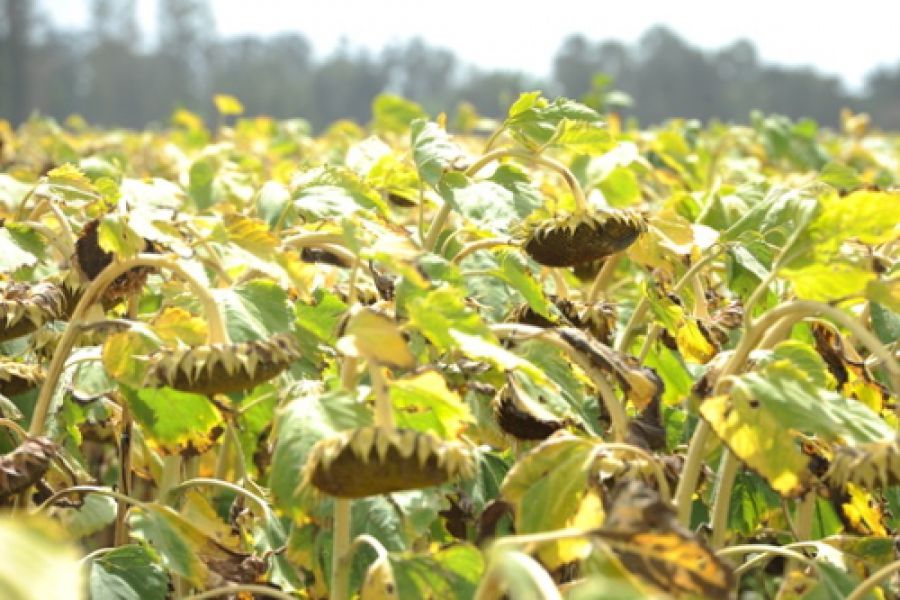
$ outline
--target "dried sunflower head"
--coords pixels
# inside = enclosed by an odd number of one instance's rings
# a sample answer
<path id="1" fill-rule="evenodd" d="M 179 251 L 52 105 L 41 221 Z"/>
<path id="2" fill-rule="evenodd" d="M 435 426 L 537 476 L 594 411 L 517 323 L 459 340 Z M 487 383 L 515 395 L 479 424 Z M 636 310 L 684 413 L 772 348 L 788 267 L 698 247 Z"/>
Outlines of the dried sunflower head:
<path id="1" fill-rule="evenodd" d="M 85 225 L 80 236 L 76 241 L 73 262 L 79 271 L 88 281 L 92 281 L 108 266 L 113 262 L 113 254 L 105 251 L 100 247 L 98 238 L 99 220 L 95 219 Z M 147 277 L 154 269 L 146 267 L 135 267 L 120 275 L 107 287 L 103 294 L 103 299 L 109 301 L 125 297 L 141 289 L 146 281 Z M 145 241 L 144 251 L 154 251 L 153 245 Z"/>
<path id="2" fill-rule="evenodd" d="M 209 395 L 237 392 L 250 389 L 278 375 L 301 355 L 291 334 L 276 334 L 269 339 L 231 344 L 204 345 L 185 348 L 160 350 L 150 356 L 150 365 L 144 384 L 149 387 L 167 386 L 183 391 Z"/>
<path id="3" fill-rule="evenodd" d="M 418 489 L 434 486 L 459 477 L 468 478 L 474 474 L 474 461 L 468 449 L 458 442 L 446 442 L 430 433 L 411 430 L 364 427 L 347 431 L 320 441 L 313 447 L 304 469 L 304 484 L 310 484 L 322 492 L 338 498 L 359 498 L 405 490 Z"/>
<path id="4" fill-rule="evenodd" d="M 515 308 L 507 317 L 507 321 L 547 328 L 566 325 L 570 325 L 576 328 L 588 331 L 601 342 L 609 344 L 616 319 L 616 310 L 614 305 L 606 302 L 596 302 L 591 304 L 580 301 L 550 296 L 549 298 L 559 311 L 562 317 L 558 323 L 554 323 L 542 315 L 536 312 L 526 303 Z"/>
<path id="5" fill-rule="evenodd" d="M 572 214 L 564 214 L 527 225 L 525 232 L 524 250 L 539 264 L 554 267 L 570 267 L 599 259 L 623 250 L 632 244 L 642 232 L 647 230 L 646 222 L 640 214 L 634 211 L 626 210 L 593 208 Z"/>
<path id="6" fill-rule="evenodd" d="M 501 430 L 519 440 L 543 440 L 564 427 L 564 423 L 544 408 L 525 397 L 514 383 L 510 379 L 507 384 L 502 387 L 492 401 L 493 411 Z"/>
<path id="7" fill-rule="evenodd" d="M 40 437 L 28 437 L 16 449 L 9 453 L 0 457 L 0 501 L 4 501 L 10 497 L 26 489 L 41 479 L 48 470 L 51 460 L 56 457 L 59 450 L 57 445 L 50 438 Z"/>
<path id="8" fill-rule="evenodd" d="M 4 289 L 0 298 L 0 341 L 14 339 L 33 332 L 44 323 L 66 317 L 69 306 L 69 300 L 63 287 L 49 282 L 42 282 L 37 284 L 11 283 Z"/>
<path id="9" fill-rule="evenodd" d="M 892 440 L 860 444 L 856 446 L 839 446 L 835 449 L 830 468 L 824 478 L 830 483 L 842 486 L 849 482 L 868 489 L 891 486 L 900 483 L 900 439 L 896 438 Z"/>
<path id="10" fill-rule="evenodd" d="M 9 397 L 25 392 L 34 388 L 41 384 L 45 377 L 45 372 L 39 365 L 29 364 L 7 360 L 0 360 L 0 394 Z"/>

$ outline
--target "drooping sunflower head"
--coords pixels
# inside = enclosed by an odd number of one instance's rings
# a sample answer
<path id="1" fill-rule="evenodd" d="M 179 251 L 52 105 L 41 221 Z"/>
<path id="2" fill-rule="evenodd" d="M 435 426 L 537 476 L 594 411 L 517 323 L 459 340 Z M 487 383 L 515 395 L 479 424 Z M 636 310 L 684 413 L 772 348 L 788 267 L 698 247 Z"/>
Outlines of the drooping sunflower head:
<path id="1" fill-rule="evenodd" d="M 468 478 L 474 475 L 474 460 L 469 450 L 461 443 L 444 441 L 430 433 L 404 429 L 392 429 L 373 427 L 365 427 L 343 432 L 335 436 L 319 441 L 312 449 L 304 469 L 303 485 L 311 485 L 320 491 L 337 498 L 359 498 L 405 490 L 419 489 L 438 485 L 456 478 Z"/>
<path id="2" fill-rule="evenodd" d="M 523 246 L 527 254 L 540 264 L 553 267 L 570 267 L 597 260 L 623 250 L 632 244 L 648 228 L 644 219 L 638 212 L 630 210 L 592 208 L 586 211 L 560 215 L 526 224 L 524 231 L 525 235 Z"/>
<path id="3" fill-rule="evenodd" d="M 38 365 L 19 362 L 4 359 L 0 361 L 0 394 L 9 397 L 28 391 L 38 386 L 44 381 L 45 373 L 43 369 Z"/>
<path id="4" fill-rule="evenodd" d="M 186 348 L 160 350 L 150 356 L 150 365 L 144 383 L 149 387 L 168 386 L 178 390 L 211 396 L 218 393 L 230 393 L 248 390 L 278 375 L 300 356 L 296 342 L 291 334 L 276 334 L 268 339 L 230 344 L 203 345 Z"/>
<path id="5" fill-rule="evenodd" d="M 0 341 L 10 340 L 29 334 L 45 323 L 53 320 L 65 318 L 69 304 L 65 291 L 62 287 L 52 283 L 41 282 L 36 284 L 11 283 L 4 289 L 0 298 Z"/>
<path id="6" fill-rule="evenodd" d="M 501 429 L 507 434 L 519 440 L 533 441 L 545 439 L 565 426 L 562 420 L 558 419 L 546 409 L 525 397 L 511 380 L 500 389 L 492 401 L 493 412 Z"/>
<path id="7" fill-rule="evenodd" d="M 73 263 L 87 281 L 92 281 L 108 266 L 113 262 L 114 254 L 104 251 L 99 244 L 99 220 L 95 219 L 85 225 L 80 236 L 76 241 Z M 103 294 L 103 299 L 108 301 L 123 298 L 141 289 L 153 269 L 146 267 L 135 267 L 120 275 L 107 287 Z M 153 246 L 145 241 L 145 251 L 153 251 Z"/>

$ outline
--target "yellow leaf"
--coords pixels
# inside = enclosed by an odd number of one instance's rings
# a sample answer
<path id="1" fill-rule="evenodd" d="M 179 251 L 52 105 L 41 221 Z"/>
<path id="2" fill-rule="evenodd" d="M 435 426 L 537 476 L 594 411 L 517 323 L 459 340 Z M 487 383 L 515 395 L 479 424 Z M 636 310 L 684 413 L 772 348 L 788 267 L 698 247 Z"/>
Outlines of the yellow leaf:
<path id="1" fill-rule="evenodd" d="M 700 406 L 700 413 L 710 424 L 715 432 L 737 457 L 767 480 L 773 488 L 785 497 L 794 496 L 802 490 L 804 485 L 803 477 L 807 471 L 808 460 L 798 448 L 791 433 L 768 411 L 760 409 L 759 402 L 740 389 L 735 389 L 730 396 L 722 395 L 709 398 Z"/>
<path id="2" fill-rule="evenodd" d="M 677 345 L 680 352 L 686 361 L 702 364 L 706 363 L 716 355 L 717 351 L 715 347 L 707 341 L 694 320 L 685 317 L 677 331 L 676 336 Z"/>
<path id="3" fill-rule="evenodd" d="M 849 499 L 840 506 L 843 512 L 855 530 L 853 533 L 861 535 L 885 536 L 889 535 L 884 525 L 884 517 L 877 502 L 868 491 L 848 481 L 846 489 Z"/>
<path id="4" fill-rule="evenodd" d="M 225 94 L 215 94 L 213 100 L 218 112 L 222 115 L 241 115 L 244 111 L 244 107 L 240 101 L 236 97 Z"/>
<path id="5" fill-rule="evenodd" d="M 147 367 L 147 363 L 138 358 L 156 349 L 154 345 L 144 336 L 134 330 L 130 330 L 109 336 L 104 343 L 101 355 L 103 365 L 110 377 L 133 387 L 139 387 L 143 384 Z"/>
<path id="6" fill-rule="evenodd" d="M 370 565 L 366 573 L 360 592 L 359 600 L 391 600 L 399 597 L 392 567 L 389 559 L 386 555 L 378 558 Z"/>
<path id="7" fill-rule="evenodd" d="M 153 320 L 151 327 L 158 336 L 165 341 L 174 344 L 180 341 L 189 346 L 196 346 L 206 343 L 208 330 L 205 320 L 191 315 L 188 311 L 177 307 L 168 307 Z"/>
<path id="8" fill-rule="evenodd" d="M 799 269 L 784 269 L 783 274 L 785 278 L 792 282 L 797 296 L 803 299 L 821 301 L 825 302 L 850 297 L 860 297 L 865 293 L 868 283 L 875 279 L 875 274 L 858 267 L 843 263 L 820 264 L 816 263 Z"/>
<path id="9" fill-rule="evenodd" d="M 176 109 L 172 115 L 171 119 L 173 124 L 183 127 L 192 132 L 199 131 L 204 128 L 204 123 L 201 117 L 192 112 L 185 109 Z"/>
<path id="10" fill-rule="evenodd" d="M 415 364 L 415 360 L 409 350 L 396 322 L 390 318 L 371 309 L 364 308 L 359 310 L 350 318 L 345 330 L 345 335 L 337 342 L 337 348 L 343 353 L 349 356 L 361 356 L 375 361 L 382 364 L 402 368 L 412 368 Z"/>

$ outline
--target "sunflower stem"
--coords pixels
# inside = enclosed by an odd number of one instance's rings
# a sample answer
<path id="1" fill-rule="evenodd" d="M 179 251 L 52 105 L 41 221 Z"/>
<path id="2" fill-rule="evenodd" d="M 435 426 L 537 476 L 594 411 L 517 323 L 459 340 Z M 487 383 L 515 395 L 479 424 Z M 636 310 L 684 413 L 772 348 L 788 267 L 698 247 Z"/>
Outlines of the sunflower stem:
<path id="1" fill-rule="evenodd" d="M 710 541 L 711 547 L 715 550 L 722 547 L 728 530 L 728 517 L 731 497 L 736 476 L 742 463 L 731 451 L 726 449 L 723 453 L 716 486 L 714 493 L 714 499 L 711 523 L 712 531 Z"/>
<path id="2" fill-rule="evenodd" d="M 335 600 L 346 600 L 348 596 L 350 570 L 349 565 L 345 566 L 343 559 L 350 549 L 351 515 L 351 500 L 334 498 L 334 514 L 332 558 L 332 575 L 331 598 Z"/>
<path id="3" fill-rule="evenodd" d="M 853 590 L 846 600 L 862 600 L 872 591 L 885 579 L 896 572 L 900 570 L 900 560 L 888 564 L 874 573 Z"/>
<path id="4" fill-rule="evenodd" d="M 601 296 L 608 286 L 623 255 L 623 252 L 618 252 L 606 258 L 600 270 L 594 280 L 589 291 L 586 302 L 591 305 L 598 301 Z"/>
<path id="5" fill-rule="evenodd" d="M 504 238 L 487 238 L 474 241 L 467 244 L 451 259 L 451 263 L 458 265 L 467 257 L 477 251 L 488 249 L 500 246 L 510 246 L 514 244 L 510 239 Z"/>
<path id="6" fill-rule="evenodd" d="M 395 422 L 392 403 L 389 394 L 389 388 L 387 380 L 384 375 L 382 367 L 372 357 L 367 357 L 367 364 L 375 397 L 375 409 L 374 422 L 376 427 L 380 428 L 391 429 L 395 428 Z"/>
<path id="7" fill-rule="evenodd" d="M 141 254 L 135 257 L 110 264 L 88 285 L 77 304 L 53 355 L 45 381 L 41 388 L 35 407 L 29 431 L 30 435 L 39 435 L 43 432 L 53 395 L 65 365 L 66 360 L 74 345 L 81 330 L 79 326 L 83 320 L 89 308 L 98 300 L 103 292 L 118 276 L 135 267 L 148 267 L 169 270 L 187 283 L 200 302 L 209 326 L 208 340 L 210 344 L 229 344 L 229 336 L 217 304 L 209 290 L 173 260 L 153 254 Z"/>

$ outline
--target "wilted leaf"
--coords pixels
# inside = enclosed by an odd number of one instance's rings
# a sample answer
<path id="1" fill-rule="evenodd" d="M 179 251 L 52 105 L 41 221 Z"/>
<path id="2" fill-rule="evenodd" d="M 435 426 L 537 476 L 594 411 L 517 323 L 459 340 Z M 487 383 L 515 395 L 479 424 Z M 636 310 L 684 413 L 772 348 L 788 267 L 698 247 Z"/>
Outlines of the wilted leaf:
<path id="1" fill-rule="evenodd" d="M 443 377 L 435 371 L 427 371 L 423 373 L 390 382 L 390 395 L 398 427 L 434 432 L 444 439 L 455 439 L 473 419 L 468 407 L 456 392 L 449 390 Z"/>
<path id="2" fill-rule="evenodd" d="M 371 309 L 363 308 L 351 316 L 344 330 L 344 335 L 337 341 L 337 348 L 347 356 L 359 356 L 373 360 L 381 364 L 403 368 L 410 368 L 415 365 L 415 359 L 410 352 L 396 322 L 390 318 Z"/>

